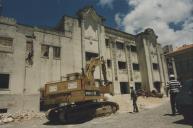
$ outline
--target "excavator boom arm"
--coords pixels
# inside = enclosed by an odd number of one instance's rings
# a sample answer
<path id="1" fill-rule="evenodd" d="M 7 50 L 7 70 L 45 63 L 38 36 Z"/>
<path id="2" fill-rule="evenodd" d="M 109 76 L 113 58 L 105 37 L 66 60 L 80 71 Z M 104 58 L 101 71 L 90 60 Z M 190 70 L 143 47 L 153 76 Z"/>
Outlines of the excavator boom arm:
<path id="1" fill-rule="evenodd" d="M 87 78 L 89 78 L 87 79 L 93 81 L 94 79 L 94 72 L 96 67 L 101 65 L 102 69 L 102 72 L 105 83 L 109 82 L 107 81 L 106 70 L 105 62 L 103 58 L 104 57 L 97 57 L 95 58 L 91 58 L 90 62 L 86 65 L 86 73 L 85 73 Z"/>

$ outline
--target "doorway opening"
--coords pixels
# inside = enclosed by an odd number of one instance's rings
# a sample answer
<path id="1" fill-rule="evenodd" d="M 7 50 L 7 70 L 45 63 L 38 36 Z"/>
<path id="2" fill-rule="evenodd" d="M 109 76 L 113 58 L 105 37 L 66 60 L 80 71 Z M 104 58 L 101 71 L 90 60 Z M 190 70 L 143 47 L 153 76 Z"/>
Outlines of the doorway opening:
<path id="1" fill-rule="evenodd" d="M 129 92 L 128 86 L 128 82 L 120 82 L 120 86 L 121 94 L 128 94 Z"/>
<path id="2" fill-rule="evenodd" d="M 160 93 L 161 91 L 161 83 L 159 81 L 155 81 L 157 82 L 154 82 L 154 87 L 156 90 L 156 91 Z"/>

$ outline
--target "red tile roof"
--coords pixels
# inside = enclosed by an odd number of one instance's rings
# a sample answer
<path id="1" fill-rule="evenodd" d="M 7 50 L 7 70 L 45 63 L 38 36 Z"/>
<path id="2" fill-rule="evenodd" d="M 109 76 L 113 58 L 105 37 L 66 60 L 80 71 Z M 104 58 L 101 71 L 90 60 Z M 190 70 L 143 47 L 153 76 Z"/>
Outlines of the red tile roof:
<path id="1" fill-rule="evenodd" d="M 177 52 L 185 50 L 191 48 L 193 48 L 193 44 L 186 45 L 186 44 L 182 46 L 177 48 L 174 52 Z"/>
<path id="2" fill-rule="evenodd" d="M 190 51 L 192 49 L 193 51 L 193 44 L 186 44 L 184 45 L 180 47 L 179 47 L 172 52 L 167 54 L 170 56 L 176 55 L 183 52 Z"/>

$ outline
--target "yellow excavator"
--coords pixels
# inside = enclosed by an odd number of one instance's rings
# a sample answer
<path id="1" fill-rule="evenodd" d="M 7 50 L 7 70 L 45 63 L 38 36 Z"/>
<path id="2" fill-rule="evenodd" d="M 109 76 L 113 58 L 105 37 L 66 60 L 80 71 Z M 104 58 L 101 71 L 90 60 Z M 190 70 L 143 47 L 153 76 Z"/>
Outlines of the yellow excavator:
<path id="1" fill-rule="evenodd" d="M 91 118 L 93 118 L 99 116 L 103 116 L 107 114 L 115 113 L 119 108 L 118 104 L 114 102 L 106 101 L 104 95 L 105 93 L 109 93 L 112 94 L 113 92 L 113 88 L 112 83 L 107 80 L 106 73 L 106 69 L 105 62 L 103 58 L 104 57 L 98 57 L 94 58 L 90 58 L 92 59 L 86 64 L 86 68 L 82 70 L 82 73 L 77 73 L 67 74 L 64 81 L 47 83 L 41 91 L 41 106 L 52 107 L 46 112 L 46 116 L 49 121 L 54 122 L 58 121 L 62 123 L 67 123 L 73 121 L 78 121 L 82 119 Z M 94 71 L 97 66 L 101 67 L 104 80 L 104 81 L 99 80 L 95 80 L 94 75 Z"/>

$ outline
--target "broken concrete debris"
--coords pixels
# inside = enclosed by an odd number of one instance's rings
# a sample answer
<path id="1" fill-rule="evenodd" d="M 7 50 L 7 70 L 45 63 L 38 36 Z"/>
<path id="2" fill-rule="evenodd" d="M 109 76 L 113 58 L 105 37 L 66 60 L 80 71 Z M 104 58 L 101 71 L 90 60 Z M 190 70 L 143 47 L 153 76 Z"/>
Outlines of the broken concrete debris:
<path id="1" fill-rule="evenodd" d="M 26 112 L 18 112 L 10 114 L 11 113 L 0 114 L 0 125 L 12 122 L 17 122 L 25 120 L 29 120 L 33 118 L 40 118 L 44 117 L 45 114 L 42 112 L 24 111 Z"/>

